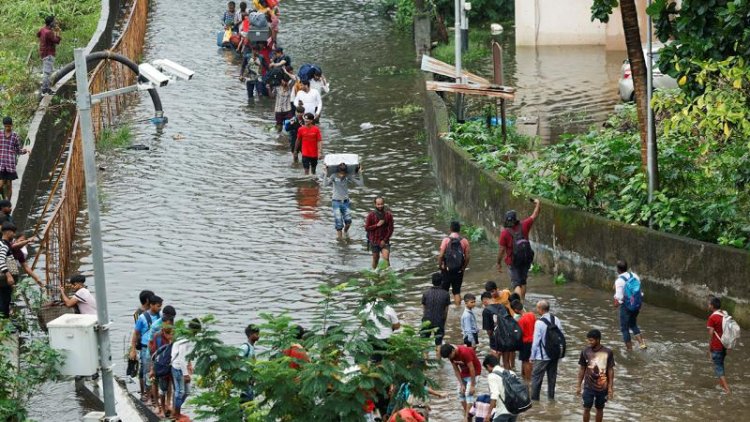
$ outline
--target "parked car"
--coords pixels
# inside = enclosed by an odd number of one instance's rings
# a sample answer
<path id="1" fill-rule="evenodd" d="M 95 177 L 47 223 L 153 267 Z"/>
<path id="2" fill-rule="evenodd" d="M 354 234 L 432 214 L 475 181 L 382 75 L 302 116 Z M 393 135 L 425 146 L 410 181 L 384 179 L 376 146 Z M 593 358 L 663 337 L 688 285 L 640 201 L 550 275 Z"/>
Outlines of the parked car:
<path id="1" fill-rule="evenodd" d="M 626 102 L 630 101 L 634 101 L 634 89 L 630 64 L 629 60 L 625 59 L 621 67 L 621 73 L 618 85 L 619 94 L 621 99 Z M 654 89 L 673 89 L 678 87 L 677 81 L 668 75 L 662 74 L 658 67 L 654 65 L 653 76 L 653 85 Z M 653 64 L 658 63 L 659 53 L 663 45 L 653 45 L 652 52 Z M 647 72 L 649 65 L 647 55 L 648 49 L 643 47 L 644 56 L 646 59 Z"/>

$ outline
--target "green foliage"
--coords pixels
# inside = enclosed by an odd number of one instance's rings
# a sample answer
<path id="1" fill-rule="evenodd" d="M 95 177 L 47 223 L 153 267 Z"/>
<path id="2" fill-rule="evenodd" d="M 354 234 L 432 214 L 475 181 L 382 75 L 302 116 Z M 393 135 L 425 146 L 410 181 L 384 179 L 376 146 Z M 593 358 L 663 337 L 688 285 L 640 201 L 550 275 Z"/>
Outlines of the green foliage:
<path id="1" fill-rule="evenodd" d="M 0 420 L 13 422 L 26 420 L 27 416 L 26 406 L 29 400 L 37 391 L 40 386 L 46 382 L 59 379 L 59 368 L 62 363 L 62 358 L 58 353 L 50 348 L 46 337 L 42 338 L 24 339 L 19 343 L 16 339 L 15 329 L 12 324 L 4 320 L 0 320 L 0 353 L 3 357 L 0 361 Z M 11 356 L 19 356 L 19 361 L 15 362 Z"/>
<path id="2" fill-rule="evenodd" d="M 109 151 L 116 149 L 124 148 L 130 146 L 133 139 L 133 135 L 131 127 L 127 125 L 123 125 L 118 127 L 112 128 L 109 127 L 104 129 L 101 133 L 99 138 L 97 141 L 97 148 L 101 151 Z"/>
<path id="3" fill-rule="evenodd" d="M 26 127 L 38 103 L 38 99 L 34 93 L 38 88 L 40 83 L 41 64 L 38 55 L 38 39 L 35 34 L 44 24 L 44 17 L 51 14 L 56 16 L 62 31 L 62 43 L 58 46 L 56 60 L 58 66 L 73 60 L 73 49 L 87 44 L 97 25 L 99 17 L 101 4 L 99 0 L 57 0 L 53 2 L 46 0 L 20 0 L 16 1 L 0 1 L 0 78 L 0 115 L 10 115 L 14 118 L 15 128 L 24 139 L 26 135 Z"/>
<path id="4" fill-rule="evenodd" d="M 484 32 L 477 30 L 469 30 L 469 51 L 462 53 L 462 64 L 463 68 L 469 71 L 476 72 L 480 70 L 483 65 L 491 60 L 490 40 L 488 32 Z M 450 41 L 446 44 L 440 44 L 436 47 L 432 49 L 431 54 L 434 58 L 449 64 L 455 64 L 455 52 L 454 33 L 449 34 Z"/>
<path id="5" fill-rule="evenodd" d="M 514 20 L 514 10 L 515 0 L 472 0 L 472 10 L 468 12 L 469 21 L 479 23 L 508 22 Z M 399 29 L 411 31 L 415 13 L 417 13 L 414 0 L 379 0 L 376 7 L 384 15 L 391 16 Z M 454 0 L 424 0 L 428 12 L 434 17 L 440 15 L 447 21 L 453 21 L 454 5 Z"/>
<path id="6" fill-rule="evenodd" d="M 422 106 L 415 104 L 403 104 L 405 105 L 391 107 L 391 111 L 398 117 L 407 117 L 414 114 L 422 112 L 423 110 Z"/>
<path id="7" fill-rule="evenodd" d="M 597 20 L 603 23 L 608 23 L 610 16 L 615 8 L 619 5 L 619 0 L 594 0 L 591 7 L 592 16 L 591 19 L 592 21 Z"/>
<path id="8" fill-rule="evenodd" d="M 367 399 L 374 399 L 375 392 L 384 391 L 391 385 L 399 385 L 404 382 L 420 386 L 431 382 L 425 374 L 431 363 L 423 358 L 431 348 L 429 340 L 420 338 L 418 328 L 405 325 L 384 344 L 384 361 L 377 365 L 368 360 L 373 352 L 373 343 L 367 338 L 378 330 L 362 311 L 371 304 L 373 311 L 382 321 L 385 304 L 395 304 L 404 291 L 404 281 L 391 271 L 364 272 L 360 277 L 341 284 L 318 288 L 324 297 L 312 326 L 302 340 L 295 340 L 295 324 L 290 316 L 263 314 L 260 345 L 265 351 L 255 360 L 240 359 L 238 349 L 222 343 L 216 330 L 212 330 L 213 318 L 203 318 L 204 329 L 192 338 L 196 345 L 192 356 L 201 393 L 190 401 L 197 407 L 198 418 L 225 421 L 242 420 L 242 414 L 250 421 L 349 420 L 363 420 L 363 406 Z M 299 342 L 309 360 L 294 359 L 281 353 Z M 240 405 L 240 394 L 251 384 L 256 397 L 252 402 Z M 422 389 L 412 389 L 414 394 L 423 395 Z M 300 367 L 292 368 L 290 363 L 295 363 Z"/>
<path id="9" fill-rule="evenodd" d="M 674 130 L 675 124 L 666 132 L 659 133 L 659 150 L 661 191 L 656 192 L 654 201 L 649 205 L 646 178 L 640 168 L 640 153 L 634 113 L 631 106 L 609 119 L 604 128 L 580 135 L 563 137 L 561 141 L 532 155 L 524 153 L 523 149 L 504 149 L 490 133 L 474 122 L 456 127 L 447 137 L 463 147 L 478 163 L 514 184 L 517 194 L 528 196 L 542 196 L 560 204 L 572 206 L 629 224 L 650 225 L 660 230 L 697 239 L 742 248 L 750 248 L 750 152 L 746 137 L 732 133 L 729 139 L 700 136 L 701 125 L 690 126 L 687 120 L 679 125 L 685 132 Z M 661 106 L 661 114 L 676 113 L 685 103 L 671 103 L 674 109 Z"/>
<path id="10" fill-rule="evenodd" d="M 461 226 L 461 230 L 466 238 L 471 242 L 478 242 L 487 239 L 487 235 L 484 229 L 480 227 L 468 224 L 464 224 Z"/>
<path id="11" fill-rule="evenodd" d="M 380 0 L 378 7 L 382 13 L 391 16 L 396 25 L 400 30 L 411 31 L 416 10 L 414 0 Z"/>
<path id="12" fill-rule="evenodd" d="M 533 274 L 540 274 L 542 271 L 542 267 L 538 264 L 533 262 L 530 268 L 530 272 Z"/>
<path id="13" fill-rule="evenodd" d="M 566 284 L 568 280 L 567 280 L 566 276 L 562 273 L 560 273 L 556 275 L 553 280 L 556 285 L 562 285 Z"/>
<path id="14" fill-rule="evenodd" d="M 655 0 L 647 12 L 654 19 L 657 36 L 661 42 L 671 42 L 661 52 L 658 63 L 661 70 L 678 79 L 686 77 L 683 89 L 694 95 L 699 95 L 704 90 L 700 82 L 692 77 L 701 71 L 703 62 L 711 60 L 719 62 L 731 57 L 750 57 L 750 32 L 747 19 L 750 14 L 750 0 L 682 0 L 680 8 L 674 0 Z"/>

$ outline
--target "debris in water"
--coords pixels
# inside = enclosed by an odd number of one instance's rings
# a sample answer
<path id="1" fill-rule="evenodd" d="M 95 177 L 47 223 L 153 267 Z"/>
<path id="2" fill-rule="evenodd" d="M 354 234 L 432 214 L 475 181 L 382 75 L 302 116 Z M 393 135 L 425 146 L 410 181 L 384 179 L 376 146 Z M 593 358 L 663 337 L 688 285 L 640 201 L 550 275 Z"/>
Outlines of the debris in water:
<path id="1" fill-rule="evenodd" d="M 144 150 L 148 150 L 151 149 L 147 146 L 142 144 L 136 144 L 128 147 L 127 148 L 127 149 L 132 150 L 136 150 L 140 151 Z"/>
<path id="2" fill-rule="evenodd" d="M 374 128 L 374 126 L 373 124 L 369 122 L 365 122 L 360 125 L 360 129 L 363 130 L 369 130 Z"/>
<path id="3" fill-rule="evenodd" d="M 184 135 L 180 134 L 182 133 L 178 133 L 174 135 L 173 134 L 173 139 L 176 140 L 180 140 L 185 139 Z"/>

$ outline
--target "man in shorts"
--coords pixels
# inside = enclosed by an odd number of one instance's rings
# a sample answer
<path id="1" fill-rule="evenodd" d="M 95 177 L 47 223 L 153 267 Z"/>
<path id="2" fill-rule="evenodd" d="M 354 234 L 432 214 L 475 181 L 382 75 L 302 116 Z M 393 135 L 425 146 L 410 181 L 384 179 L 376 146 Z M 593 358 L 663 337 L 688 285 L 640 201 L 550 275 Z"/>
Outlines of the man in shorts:
<path id="1" fill-rule="evenodd" d="M 302 157 L 302 162 L 305 175 L 310 174 L 310 170 L 315 175 L 319 158 L 322 159 L 322 136 L 320 130 L 314 123 L 314 115 L 310 113 L 305 113 L 304 118 L 305 125 L 297 130 L 297 139 L 295 149 L 297 151 L 301 151 Z"/>
<path id="2" fill-rule="evenodd" d="M 433 334 L 435 338 L 436 352 L 436 356 L 439 356 L 439 351 L 442 344 L 445 331 L 445 325 L 447 318 L 448 309 L 451 302 L 450 294 L 442 287 L 442 277 L 441 273 L 437 272 L 432 274 L 432 287 L 423 292 L 422 299 L 423 314 L 422 321 L 423 329 L 421 335 L 424 338 L 428 338 Z"/>
<path id="3" fill-rule="evenodd" d="M 442 240 L 438 257 L 438 264 L 442 272 L 443 280 L 443 288 L 446 290 L 451 289 L 456 306 L 460 306 L 461 302 L 461 289 L 464 273 L 470 261 L 470 245 L 468 240 L 460 236 L 461 225 L 457 220 L 450 223 L 450 234 Z"/>
<path id="4" fill-rule="evenodd" d="M 527 278 L 531 263 L 527 265 L 519 267 L 513 265 L 514 234 L 520 234 L 524 239 L 528 240 L 530 231 L 535 220 L 538 216 L 540 211 L 540 201 L 534 198 L 535 208 L 531 216 L 519 222 L 516 211 L 511 210 L 505 213 L 504 228 L 501 233 L 499 239 L 499 252 L 497 260 L 497 268 L 500 273 L 502 269 L 503 262 L 508 266 L 511 283 L 511 288 L 520 295 L 521 299 L 525 301 Z"/>
<path id="5" fill-rule="evenodd" d="M 441 358 L 448 359 L 451 363 L 456 377 L 459 383 L 458 396 L 464 411 L 464 420 L 468 419 L 470 410 L 475 401 L 476 389 L 476 384 L 482 369 L 481 364 L 473 348 L 462 345 L 454 346 L 447 343 L 441 346 L 440 351 Z"/>
<path id="6" fill-rule="evenodd" d="M 579 369 L 577 383 L 576 396 L 582 396 L 584 409 L 583 422 L 589 422 L 591 408 L 596 407 L 596 422 L 601 422 L 603 418 L 603 411 L 607 400 L 613 397 L 613 390 L 614 368 L 615 364 L 612 350 L 601 345 L 601 334 L 599 330 L 593 329 L 587 333 L 588 346 L 581 353 L 579 360 Z M 583 393 L 580 391 L 583 383 Z"/>
<path id="7" fill-rule="evenodd" d="M 12 197 L 12 182 L 19 178 L 16 171 L 17 161 L 17 156 L 29 153 L 27 149 L 22 148 L 22 143 L 18 134 L 12 130 L 13 126 L 13 122 L 11 117 L 7 116 L 3 118 L 4 131 L 0 131 L 0 197 L 10 200 Z"/>

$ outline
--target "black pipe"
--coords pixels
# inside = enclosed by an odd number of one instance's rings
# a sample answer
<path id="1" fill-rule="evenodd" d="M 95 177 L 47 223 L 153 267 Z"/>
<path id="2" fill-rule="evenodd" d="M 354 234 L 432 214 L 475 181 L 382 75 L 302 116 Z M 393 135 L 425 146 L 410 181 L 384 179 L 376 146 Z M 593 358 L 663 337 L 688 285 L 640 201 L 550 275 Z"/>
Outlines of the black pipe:
<path id="1" fill-rule="evenodd" d="M 87 67 L 106 59 L 113 60 L 123 64 L 129 68 L 137 75 L 140 82 L 145 80 L 139 73 L 138 65 L 127 57 L 120 54 L 109 51 L 99 51 L 86 56 Z M 71 62 L 52 74 L 50 78 L 52 86 L 65 76 L 75 70 L 75 62 Z M 160 118 L 163 117 L 163 112 L 161 100 L 156 89 L 151 87 L 148 92 L 154 105 L 156 116 Z"/>

